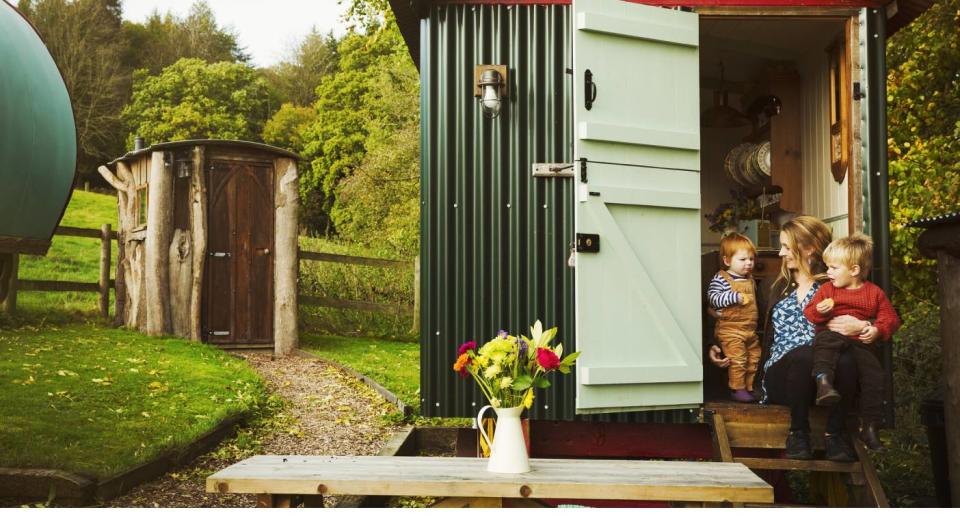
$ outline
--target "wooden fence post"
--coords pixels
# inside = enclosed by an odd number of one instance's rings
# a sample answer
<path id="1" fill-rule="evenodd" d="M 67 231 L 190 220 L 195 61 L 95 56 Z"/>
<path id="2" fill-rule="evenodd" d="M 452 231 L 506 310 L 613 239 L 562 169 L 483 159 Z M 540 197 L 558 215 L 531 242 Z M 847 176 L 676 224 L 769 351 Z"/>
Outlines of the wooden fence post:
<path id="1" fill-rule="evenodd" d="M 111 226 L 108 222 L 101 226 L 101 234 L 100 238 L 101 242 L 100 263 L 99 287 L 100 301 L 99 299 L 100 312 L 102 316 L 109 317 L 110 292 L 111 245 Z"/>
<path id="2" fill-rule="evenodd" d="M 414 261 L 414 284 L 413 288 L 414 296 L 413 323 L 411 330 L 411 334 L 417 334 L 420 329 L 420 286 L 421 282 L 420 277 L 420 258 L 418 254 Z"/>
<path id="3" fill-rule="evenodd" d="M 5 312 L 10 315 L 16 313 L 18 282 L 19 254 L 17 253 L 13 253 L 10 259 L 11 265 L 8 292 L 4 304 Z"/>

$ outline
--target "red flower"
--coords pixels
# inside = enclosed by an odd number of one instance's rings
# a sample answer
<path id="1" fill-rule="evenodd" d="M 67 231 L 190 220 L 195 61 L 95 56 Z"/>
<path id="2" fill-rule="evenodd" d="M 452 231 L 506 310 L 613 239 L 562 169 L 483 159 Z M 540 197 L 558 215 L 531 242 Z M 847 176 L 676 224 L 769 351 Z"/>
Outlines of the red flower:
<path id="1" fill-rule="evenodd" d="M 542 368 L 547 371 L 554 370 L 560 366 L 560 358 L 552 351 L 546 348 L 541 347 L 537 349 L 537 361 Z"/>
<path id="2" fill-rule="evenodd" d="M 462 355 L 468 351 L 476 350 L 475 349 L 477 345 L 475 341 L 469 341 L 464 343 L 459 347 L 458 352 L 458 356 Z"/>

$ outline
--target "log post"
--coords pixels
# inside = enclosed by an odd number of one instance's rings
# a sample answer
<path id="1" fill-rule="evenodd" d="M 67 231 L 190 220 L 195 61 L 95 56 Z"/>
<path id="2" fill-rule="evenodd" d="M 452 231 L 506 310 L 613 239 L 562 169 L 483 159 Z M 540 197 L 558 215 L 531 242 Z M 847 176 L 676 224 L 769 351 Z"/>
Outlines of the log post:
<path id="1" fill-rule="evenodd" d="M 108 222 L 101 226 L 101 243 L 99 285 L 99 300 L 100 312 L 103 317 L 109 317 L 110 291 L 111 245 L 111 226 Z"/>
<path id="2" fill-rule="evenodd" d="M 148 184 L 149 198 L 145 246 L 145 286 L 146 324 L 145 333 L 149 335 L 159 335 L 171 333 L 170 297 L 169 286 L 169 249 L 172 235 L 173 199 L 173 190 L 172 167 L 167 165 L 167 152 L 156 151 L 151 154 Z"/>
<path id="3" fill-rule="evenodd" d="M 202 294 L 205 272 L 205 264 L 207 253 L 207 195 L 205 163 L 205 146 L 196 146 L 193 151 L 193 176 L 191 180 L 190 217 L 193 243 L 192 274 L 190 305 L 191 322 L 190 327 L 190 339 L 197 341 L 202 341 Z"/>
<path id="4" fill-rule="evenodd" d="M 919 248 L 923 255 L 937 260 L 939 278 L 940 320 L 943 382 L 945 387 L 944 394 L 944 410 L 948 473 L 952 506 L 960 507 L 960 213 L 949 216 L 915 222 L 910 225 L 926 228 L 919 238 Z"/>
<path id="5" fill-rule="evenodd" d="M 11 253 L 9 260 L 10 265 L 9 274 L 9 278 L 7 284 L 7 293 L 4 302 L 4 310 L 9 315 L 15 315 L 17 303 L 18 276 L 19 262 L 19 253 Z"/>
<path id="6" fill-rule="evenodd" d="M 284 157 L 275 160 L 275 204 L 276 208 L 275 227 L 274 290 L 274 347 L 275 355 L 280 357 L 292 354 L 298 347 L 298 313 L 297 290 L 298 262 L 298 220 L 299 194 L 297 164 L 294 159 Z"/>
<path id="7" fill-rule="evenodd" d="M 420 282 L 421 274 L 420 257 L 418 254 L 414 261 L 414 279 L 413 292 L 414 296 L 413 321 L 411 332 L 413 334 L 417 334 L 420 329 L 420 311 L 421 307 L 420 298 Z"/>

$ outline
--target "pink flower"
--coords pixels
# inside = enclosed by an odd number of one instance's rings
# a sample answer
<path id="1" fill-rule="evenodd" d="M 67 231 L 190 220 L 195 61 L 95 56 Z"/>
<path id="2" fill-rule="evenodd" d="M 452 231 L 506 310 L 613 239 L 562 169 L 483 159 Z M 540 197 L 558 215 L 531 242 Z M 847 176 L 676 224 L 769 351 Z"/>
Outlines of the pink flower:
<path id="1" fill-rule="evenodd" d="M 459 347 L 458 352 L 458 356 L 462 355 L 469 351 L 475 350 L 477 345 L 475 341 L 469 341 L 464 343 Z"/>
<path id="2" fill-rule="evenodd" d="M 541 347 L 537 349 L 537 360 L 539 365 L 546 371 L 554 370 L 560 366 L 560 358 L 552 351 L 546 348 Z"/>

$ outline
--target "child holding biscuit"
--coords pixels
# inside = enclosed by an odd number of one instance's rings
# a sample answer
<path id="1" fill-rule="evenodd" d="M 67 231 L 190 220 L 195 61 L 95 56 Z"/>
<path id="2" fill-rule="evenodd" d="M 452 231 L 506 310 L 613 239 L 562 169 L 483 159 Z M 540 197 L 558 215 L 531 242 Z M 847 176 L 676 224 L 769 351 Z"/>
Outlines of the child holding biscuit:
<path id="1" fill-rule="evenodd" d="M 872 240 L 866 235 L 856 233 L 851 236 L 834 241 L 824 250 L 823 255 L 830 281 L 821 286 L 804 310 L 805 317 L 817 327 L 813 343 L 813 363 L 812 374 L 817 384 L 817 405 L 832 405 L 840 400 L 840 395 L 833 387 L 833 375 L 840 352 L 851 351 L 857 363 L 860 392 L 861 427 L 860 438 L 871 450 L 884 450 L 877 433 L 882 418 L 883 374 L 876 348 L 877 340 L 888 341 L 900 326 L 900 320 L 882 289 L 867 280 L 872 260 Z M 867 322 L 867 327 L 857 335 L 847 337 L 827 329 L 827 324 L 833 317 L 848 315 Z"/>
<path id="2" fill-rule="evenodd" d="M 723 265 L 728 269 L 719 271 L 708 285 L 707 296 L 710 306 L 718 312 L 715 333 L 722 350 L 731 362 L 728 368 L 728 386 L 731 390 L 732 399 L 741 402 L 753 402 L 753 384 L 761 353 L 761 347 L 757 334 L 758 312 L 755 283 L 751 276 L 757 251 L 749 238 L 739 234 L 730 234 L 721 239 L 720 254 Z"/>

